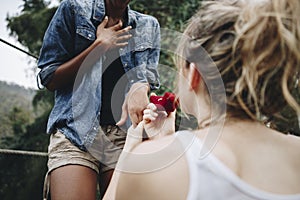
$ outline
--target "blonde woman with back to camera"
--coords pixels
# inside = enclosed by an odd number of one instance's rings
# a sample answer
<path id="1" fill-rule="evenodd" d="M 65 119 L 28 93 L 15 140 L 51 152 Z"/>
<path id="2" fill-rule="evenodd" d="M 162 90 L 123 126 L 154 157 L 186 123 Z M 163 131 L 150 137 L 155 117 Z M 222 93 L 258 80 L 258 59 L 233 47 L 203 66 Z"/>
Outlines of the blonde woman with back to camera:
<path id="1" fill-rule="evenodd" d="M 149 199 L 192 200 L 252 200 L 256 199 L 267 200 L 300 200 L 300 138 L 282 133 L 265 126 L 263 119 L 267 119 L 280 112 L 285 105 L 289 105 L 296 113 L 300 114 L 300 108 L 291 93 L 296 81 L 295 75 L 300 71 L 300 0 L 263 0 L 259 1 L 237 0 L 220 0 L 218 1 L 204 1 L 200 9 L 190 20 L 178 47 L 178 54 L 177 65 L 179 69 L 178 96 L 183 112 L 194 115 L 198 119 L 199 129 L 192 131 L 181 131 L 174 134 L 175 118 L 174 112 L 165 117 L 158 112 L 155 105 L 149 104 L 144 113 L 144 120 L 135 128 L 130 128 L 129 135 L 142 135 L 143 128 L 150 135 L 155 135 L 152 139 L 142 142 L 136 138 L 127 136 L 127 149 L 130 153 L 124 151 L 119 161 L 119 172 L 114 174 L 114 180 L 117 184 L 116 195 L 117 200 Z M 211 98 L 210 86 L 217 82 L 218 77 L 210 73 L 210 68 L 216 66 L 222 79 L 226 96 L 226 114 L 220 98 Z M 200 151 L 206 143 L 206 138 L 213 134 L 214 127 L 223 120 L 224 122 L 213 148 L 206 155 L 199 158 Z M 201 48 L 207 52 L 214 64 L 201 60 Z M 213 113 L 218 113 L 218 117 L 211 117 Z M 110 185 L 111 192 L 114 185 Z"/>

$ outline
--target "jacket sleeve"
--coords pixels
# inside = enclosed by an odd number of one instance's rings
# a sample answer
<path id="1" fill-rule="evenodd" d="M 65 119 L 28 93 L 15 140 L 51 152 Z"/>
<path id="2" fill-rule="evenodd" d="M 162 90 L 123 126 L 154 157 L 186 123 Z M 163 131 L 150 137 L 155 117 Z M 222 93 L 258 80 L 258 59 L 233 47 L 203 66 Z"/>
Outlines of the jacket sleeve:
<path id="1" fill-rule="evenodd" d="M 149 17 L 144 25 L 141 25 L 135 29 L 136 34 L 134 52 L 135 50 L 135 67 L 131 69 L 131 77 L 135 77 L 130 81 L 130 85 L 136 82 L 142 82 L 149 83 L 151 91 L 157 89 L 160 87 L 159 75 L 158 70 L 158 66 L 160 54 L 160 27 L 158 21 L 153 17 Z"/>
<path id="2" fill-rule="evenodd" d="M 73 47 L 74 41 L 74 19 L 70 5 L 70 1 L 63 1 L 58 8 L 51 21 L 45 33 L 41 50 L 40 49 L 40 54 L 37 67 L 41 69 L 38 75 L 41 81 L 41 84 L 45 86 L 49 83 L 56 69 L 62 64 L 72 58 Z"/>
<path id="3" fill-rule="evenodd" d="M 153 29 L 153 34 L 152 32 L 153 40 L 153 46 L 150 50 L 147 62 L 146 70 L 146 74 L 147 80 L 150 85 L 150 89 L 153 90 L 159 89 L 160 85 L 158 69 L 156 68 L 158 68 L 160 53 L 160 28 L 158 23 L 157 21 L 157 25 L 155 29 Z"/>

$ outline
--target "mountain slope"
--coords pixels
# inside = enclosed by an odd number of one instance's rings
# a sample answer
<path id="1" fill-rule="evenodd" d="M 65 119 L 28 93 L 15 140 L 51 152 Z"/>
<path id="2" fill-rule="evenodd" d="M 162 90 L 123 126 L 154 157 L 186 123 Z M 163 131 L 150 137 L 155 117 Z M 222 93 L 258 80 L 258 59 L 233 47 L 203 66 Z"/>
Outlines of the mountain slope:
<path id="1" fill-rule="evenodd" d="M 27 116 L 23 116 L 31 120 L 33 115 L 29 114 L 32 113 L 33 109 L 32 108 L 32 100 L 36 92 L 35 90 L 25 88 L 15 84 L 11 84 L 1 81 L 0 82 L 0 134 L 0 138 L 7 136 L 11 136 L 13 133 L 12 127 L 13 119 L 12 115 L 15 109 L 21 110 L 23 115 L 29 115 Z"/>

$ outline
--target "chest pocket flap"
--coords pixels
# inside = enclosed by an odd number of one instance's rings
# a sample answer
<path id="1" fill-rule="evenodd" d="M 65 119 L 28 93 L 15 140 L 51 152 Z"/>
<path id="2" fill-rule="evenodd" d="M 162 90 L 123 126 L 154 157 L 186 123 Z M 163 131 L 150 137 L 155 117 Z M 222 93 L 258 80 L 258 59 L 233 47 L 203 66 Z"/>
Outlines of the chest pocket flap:
<path id="1" fill-rule="evenodd" d="M 77 34 L 89 40 L 94 41 L 96 38 L 94 30 L 86 27 L 80 26 L 79 25 L 76 29 L 76 34 Z"/>

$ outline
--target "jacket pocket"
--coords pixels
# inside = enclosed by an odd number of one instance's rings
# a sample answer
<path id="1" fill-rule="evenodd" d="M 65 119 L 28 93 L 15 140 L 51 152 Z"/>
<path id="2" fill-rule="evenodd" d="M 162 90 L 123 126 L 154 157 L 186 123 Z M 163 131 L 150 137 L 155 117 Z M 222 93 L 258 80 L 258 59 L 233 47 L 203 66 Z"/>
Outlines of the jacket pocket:
<path id="1" fill-rule="evenodd" d="M 86 27 L 78 26 L 76 29 L 76 33 L 81 36 L 88 40 L 94 41 L 96 38 L 94 30 L 90 29 Z"/>
<path id="2" fill-rule="evenodd" d="M 96 39 L 95 30 L 92 29 L 88 27 L 78 26 L 77 25 L 76 32 L 76 37 L 75 44 L 74 49 L 75 47 L 75 53 L 76 55 L 83 51 L 84 50 L 91 45 L 94 40 Z"/>

